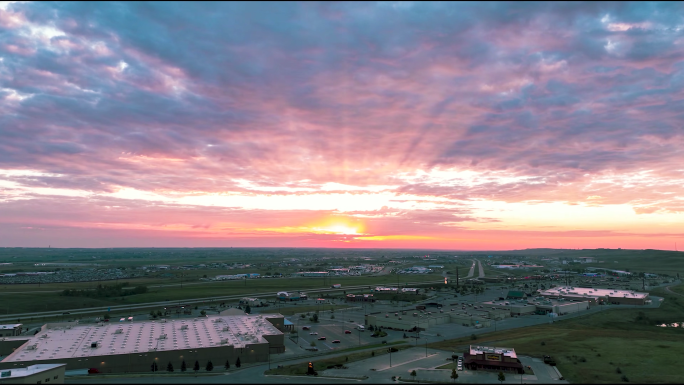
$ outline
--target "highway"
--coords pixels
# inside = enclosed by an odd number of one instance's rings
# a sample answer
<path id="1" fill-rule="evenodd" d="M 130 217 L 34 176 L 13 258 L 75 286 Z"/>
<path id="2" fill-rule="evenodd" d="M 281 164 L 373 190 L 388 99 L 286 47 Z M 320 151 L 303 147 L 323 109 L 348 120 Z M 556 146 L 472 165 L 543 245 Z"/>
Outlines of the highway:
<path id="1" fill-rule="evenodd" d="M 134 310 L 162 307 L 166 305 L 172 305 L 180 302 L 186 305 L 210 302 L 237 300 L 246 297 L 273 296 L 276 294 L 272 291 L 267 292 L 255 293 L 246 293 L 235 295 L 198 298 L 163 301 L 126 305 L 117 305 L 75 309 L 66 309 L 55 311 L 27 313 L 11 314 L 0 317 L 0 322 L 14 321 L 23 318 L 50 317 L 61 316 L 68 312 L 70 316 L 78 315 L 84 315 L 96 313 L 100 314 L 110 311 L 109 308 L 113 312 L 117 311 Z M 327 287 L 315 289 L 308 289 L 309 292 L 338 292 L 341 290 L 351 290 L 366 289 L 377 284 L 366 284 L 339 288 L 333 288 Z M 429 282 L 410 282 L 402 283 L 403 285 L 434 284 L 445 283 L 442 281 L 431 281 Z"/>

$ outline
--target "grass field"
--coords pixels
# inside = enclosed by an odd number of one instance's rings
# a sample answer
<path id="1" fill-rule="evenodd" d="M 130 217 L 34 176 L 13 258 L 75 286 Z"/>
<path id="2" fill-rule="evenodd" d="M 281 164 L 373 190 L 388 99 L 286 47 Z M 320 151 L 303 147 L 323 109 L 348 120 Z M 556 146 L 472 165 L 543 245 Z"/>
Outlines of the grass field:
<path id="1" fill-rule="evenodd" d="M 328 366 L 337 365 L 343 365 L 357 361 L 388 354 L 387 347 L 392 346 L 400 351 L 411 347 L 411 345 L 405 343 L 405 341 L 396 341 L 396 342 L 385 344 L 377 344 L 378 348 L 371 351 L 365 350 L 362 352 L 354 352 L 354 350 L 371 348 L 371 346 L 358 347 L 349 349 L 349 354 L 342 356 L 323 359 L 318 359 L 312 360 L 315 370 L 319 372 L 326 370 Z M 306 375 L 307 369 L 307 363 L 285 366 L 268 370 L 264 373 L 271 375 L 292 375 L 299 376 Z"/>
<path id="2" fill-rule="evenodd" d="M 621 382 L 623 374 L 630 382 L 645 383 L 684 383 L 684 374 L 679 367 L 680 358 L 684 353 L 684 329 L 662 328 L 654 326 L 662 322 L 668 323 L 684 321 L 684 299 L 668 294 L 662 289 L 656 289 L 651 294 L 666 297 L 665 302 L 657 309 L 614 309 L 592 315 L 544 325 L 485 334 L 473 341 L 467 338 L 430 344 L 430 346 L 458 353 L 473 343 L 514 348 L 518 354 L 539 357 L 550 354 L 556 358 L 558 369 L 571 383 L 608 383 Z"/>
<path id="3" fill-rule="evenodd" d="M 98 299 L 76 297 L 64 297 L 60 295 L 59 291 L 66 289 L 84 289 L 94 287 L 96 283 L 45 284 L 38 289 L 38 285 L 5 285 L 0 288 L 0 315 L 22 313 L 74 309 L 97 306 L 108 306 L 163 301 L 181 301 L 186 299 L 247 294 L 252 293 L 273 293 L 261 299 L 270 299 L 275 297 L 276 292 L 283 290 L 307 292 L 311 298 L 322 294 L 312 289 L 325 287 L 323 279 L 258 279 L 199 283 L 195 281 L 190 284 L 186 281 L 181 289 L 180 280 L 163 280 L 155 281 L 148 278 L 136 280 L 132 279 L 127 279 L 131 286 L 143 284 L 170 284 L 176 286 L 153 288 L 149 288 L 148 293 L 123 297 L 102 298 Z M 397 279 L 395 275 L 386 275 L 374 277 L 345 277 L 336 279 L 335 283 L 343 284 L 339 292 L 344 293 L 346 286 L 366 285 L 370 286 L 394 283 Z M 420 280 L 440 280 L 440 275 L 422 275 Z M 104 283 L 112 285 L 115 281 Z M 53 289 L 58 292 L 48 292 Z M 406 278 L 401 281 L 406 283 Z"/>

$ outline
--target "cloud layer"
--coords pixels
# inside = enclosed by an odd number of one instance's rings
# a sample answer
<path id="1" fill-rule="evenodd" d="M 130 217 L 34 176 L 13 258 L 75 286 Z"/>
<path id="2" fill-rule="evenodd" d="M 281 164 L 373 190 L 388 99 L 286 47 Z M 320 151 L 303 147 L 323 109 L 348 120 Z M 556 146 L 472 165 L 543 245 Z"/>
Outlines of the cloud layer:
<path id="1" fill-rule="evenodd" d="M 57 3 L 9 2 L 0 4 L 0 226 L 0 245 L 34 246 L 50 238 L 36 228 L 64 228 L 63 246 L 149 245 L 173 237 L 176 245 L 206 242 L 260 246 L 367 246 L 463 248 L 537 247 L 550 237 L 580 243 L 599 237 L 595 247 L 618 246 L 630 239 L 636 247 L 663 248 L 681 234 L 684 197 L 684 6 L 680 3 L 443 3 L 382 2 L 374 3 Z M 366 237 L 315 230 L 338 224 Z M 82 229 L 99 233 L 88 242 Z"/>

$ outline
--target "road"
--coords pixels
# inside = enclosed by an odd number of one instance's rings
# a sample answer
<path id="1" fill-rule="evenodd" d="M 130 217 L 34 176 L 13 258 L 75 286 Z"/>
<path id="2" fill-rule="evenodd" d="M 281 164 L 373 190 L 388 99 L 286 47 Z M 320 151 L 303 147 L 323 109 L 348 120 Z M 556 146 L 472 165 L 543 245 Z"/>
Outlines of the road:
<path id="1" fill-rule="evenodd" d="M 485 276 L 485 272 L 483 268 L 482 264 L 480 260 L 477 260 L 479 268 L 479 278 L 484 278 Z"/>
<path id="2" fill-rule="evenodd" d="M 273 296 L 275 292 L 269 291 L 270 292 L 252 293 L 245 293 L 237 295 L 209 297 L 188 299 L 151 302 L 138 304 L 105 306 L 76 309 L 65 309 L 58 311 L 10 314 L 0 318 L 0 322 L 5 322 L 23 318 L 50 317 L 61 316 L 65 313 L 69 313 L 69 315 L 83 315 L 106 312 L 110 311 L 115 311 L 136 310 L 160 307 L 181 302 L 184 304 L 196 304 L 206 302 L 211 302 L 237 300 L 246 297 Z M 364 289 L 376 285 L 371 283 L 362 285 L 350 286 L 343 288 L 345 290 L 353 290 Z M 335 289 L 327 287 L 314 289 L 307 290 L 311 292 L 335 292 L 341 290 L 338 288 Z M 413 285 L 431 283 L 443 283 L 443 281 L 432 281 L 430 282 L 406 282 L 405 285 Z"/>

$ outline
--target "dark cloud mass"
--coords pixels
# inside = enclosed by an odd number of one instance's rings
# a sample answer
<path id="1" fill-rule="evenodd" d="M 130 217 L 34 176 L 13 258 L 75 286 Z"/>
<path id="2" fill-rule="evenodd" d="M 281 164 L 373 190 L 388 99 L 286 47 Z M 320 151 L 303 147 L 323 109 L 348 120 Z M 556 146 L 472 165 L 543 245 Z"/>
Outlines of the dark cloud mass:
<path id="1" fill-rule="evenodd" d="M 458 201 L 485 199 L 501 201 L 585 202 L 589 195 L 602 196 L 601 204 L 633 204 L 637 213 L 681 212 L 684 148 L 684 6 L 679 2 L 112 2 L 26 2 L 0 7 L 0 170 L 27 170 L 32 173 L 0 175 L 7 188 L 51 188 L 107 194 L 126 188 L 159 193 L 254 193 L 267 186 L 274 195 L 291 195 L 296 188 L 317 189 L 331 183 L 365 187 L 386 186 L 400 198 L 407 194 Z M 435 213 L 400 211 L 406 223 L 428 221 L 433 224 L 478 220 L 470 208 L 456 214 L 440 207 Z M 438 171 L 473 172 L 485 179 L 466 184 L 455 175 L 421 180 L 416 175 Z M 628 176 L 646 172 L 649 180 L 630 184 Z M 15 199 L 17 192 L 0 192 L 0 201 Z"/>

